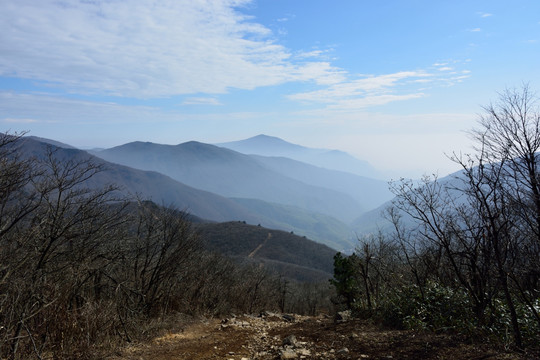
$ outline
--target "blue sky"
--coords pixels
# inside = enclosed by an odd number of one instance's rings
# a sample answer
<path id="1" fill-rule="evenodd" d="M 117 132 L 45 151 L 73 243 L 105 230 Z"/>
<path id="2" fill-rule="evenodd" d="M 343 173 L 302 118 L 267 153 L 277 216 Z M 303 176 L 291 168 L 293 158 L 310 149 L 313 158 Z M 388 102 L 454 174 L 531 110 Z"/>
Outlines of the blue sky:
<path id="1" fill-rule="evenodd" d="M 0 0 L 0 131 L 29 131 L 31 135 L 51 138 L 81 147 L 109 147 L 136 140 L 173 144 L 194 140 L 212 143 L 237 140 L 264 133 L 306 146 L 341 149 L 370 162 L 374 167 L 411 177 L 438 172 L 442 176 L 457 168 L 444 156 L 454 151 L 470 151 L 466 131 L 474 127 L 483 106 L 497 99 L 497 92 L 528 82 L 533 90 L 540 91 L 540 2 L 536 0 L 490 1 L 231 0 L 39 0 Z"/>

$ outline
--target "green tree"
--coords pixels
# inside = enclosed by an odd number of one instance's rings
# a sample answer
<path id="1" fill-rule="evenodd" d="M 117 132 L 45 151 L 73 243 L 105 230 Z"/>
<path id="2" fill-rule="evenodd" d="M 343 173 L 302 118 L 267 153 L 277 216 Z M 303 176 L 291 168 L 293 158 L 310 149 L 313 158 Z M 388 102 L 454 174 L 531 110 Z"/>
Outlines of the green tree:
<path id="1" fill-rule="evenodd" d="M 358 265 L 357 267 L 358 257 L 354 254 L 348 257 L 344 257 L 339 251 L 334 257 L 334 278 L 330 280 L 331 283 L 336 289 L 338 296 L 342 297 L 348 309 L 352 309 L 359 298 L 361 285 L 359 282 Z"/>

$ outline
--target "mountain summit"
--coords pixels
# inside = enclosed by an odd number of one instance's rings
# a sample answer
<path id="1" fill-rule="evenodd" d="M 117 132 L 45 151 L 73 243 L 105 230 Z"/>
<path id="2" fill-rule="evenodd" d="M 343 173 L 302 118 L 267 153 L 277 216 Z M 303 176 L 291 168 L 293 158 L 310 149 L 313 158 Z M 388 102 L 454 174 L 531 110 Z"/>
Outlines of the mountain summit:
<path id="1" fill-rule="evenodd" d="M 246 154 L 213 145 L 191 141 L 177 145 L 169 145 L 135 142 L 97 152 L 96 155 L 108 161 L 148 171 L 155 171 L 166 175 L 184 184 L 230 198 L 241 198 L 258 199 L 270 202 L 300 207 L 307 210 L 325 214 L 347 222 L 351 221 L 367 209 L 348 194 L 324 187 L 307 184 L 266 167 L 261 162 Z"/>
<path id="2" fill-rule="evenodd" d="M 262 134 L 243 140 L 217 144 L 216 145 L 234 150 L 240 152 L 268 156 L 286 156 L 292 152 L 304 152 L 309 151 L 309 149 L 300 145 L 290 143 L 278 137 L 277 137 Z"/>
<path id="3" fill-rule="evenodd" d="M 343 151 L 327 149 L 306 147 L 288 142 L 278 137 L 261 134 L 244 140 L 221 143 L 215 145 L 237 151 L 244 154 L 280 157 L 285 157 L 317 166 L 335 170 L 343 171 L 362 176 L 378 179 L 385 179 L 383 175 L 366 161 L 358 159 L 351 155 Z"/>

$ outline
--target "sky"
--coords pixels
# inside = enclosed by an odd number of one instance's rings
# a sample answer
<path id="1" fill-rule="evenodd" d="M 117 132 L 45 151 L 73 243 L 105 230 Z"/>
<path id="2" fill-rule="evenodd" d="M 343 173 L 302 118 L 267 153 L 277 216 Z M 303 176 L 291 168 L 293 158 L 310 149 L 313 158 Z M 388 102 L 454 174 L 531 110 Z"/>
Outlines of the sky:
<path id="1" fill-rule="evenodd" d="M 191 140 L 214 143 L 238 140 L 265 133 L 304 146 L 343 150 L 381 170 L 410 178 L 432 173 L 443 176 L 459 168 L 447 158 L 454 152 L 471 152 L 471 140 L 466 133 L 475 127 L 484 106 L 496 101 L 500 92 L 528 83 L 531 89 L 540 92 L 540 0 L 517 0 L 439 1 L 427 0 L 119 0 L 0 0 L 0 131 L 21 132 L 52 139 L 83 148 L 110 147 L 134 141 L 176 144 Z"/>

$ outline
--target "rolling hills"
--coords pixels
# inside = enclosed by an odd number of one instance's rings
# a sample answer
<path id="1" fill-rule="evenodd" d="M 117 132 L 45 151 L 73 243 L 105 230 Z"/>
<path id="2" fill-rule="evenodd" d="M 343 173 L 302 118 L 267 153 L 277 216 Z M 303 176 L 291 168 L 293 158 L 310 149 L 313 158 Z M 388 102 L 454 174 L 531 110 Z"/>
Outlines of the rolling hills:
<path id="1" fill-rule="evenodd" d="M 192 141 L 173 146 L 150 143 L 135 142 L 96 152 L 96 155 L 108 161 L 144 170 L 157 171 L 185 184 L 191 186 L 227 197 L 250 198 L 288 205 L 292 205 L 313 212 L 318 212 L 348 222 L 367 209 L 350 196 L 332 189 L 307 184 L 263 166 L 260 162 L 245 154 L 212 145 Z"/>
<path id="2" fill-rule="evenodd" d="M 249 225 L 245 221 L 231 221 L 230 217 L 242 216 L 254 222 L 268 218 L 272 218 L 272 214 L 254 211 L 254 207 L 244 207 L 241 200 L 230 199 L 189 187 L 159 173 L 134 169 L 125 166 L 109 163 L 88 153 L 62 144 L 35 138 L 24 138 L 18 143 L 17 154 L 23 158 L 32 158 L 44 160 L 52 153 L 55 159 L 64 164 L 75 164 L 89 161 L 98 166 L 103 166 L 103 171 L 98 172 L 84 183 L 85 188 L 98 188 L 111 184 L 119 186 L 123 194 L 138 193 L 149 198 L 153 196 L 160 198 L 163 205 L 166 199 L 183 211 L 223 222 L 208 221 L 194 216 L 189 217 L 193 223 L 206 249 L 217 252 L 242 262 L 252 262 L 285 275 L 291 279 L 302 281 L 321 281 L 331 277 L 332 269 L 332 258 L 336 251 L 328 246 L 312 241 L 303 236 L 295 235 L 291 232 L 266 228 L 260 225 Z M 264 209 L 266 204 L 260 200 L 259 208 Z M 279 214 L 284 210 L 278 206 L 275 210 Z M 299 213 L 297 208 L 289 213 Z M 180 208 L 181 203 L 187 205 Z"/>
<path id="3" fill-rule="evenodd" d="M 75 161 L 89 160 L 104 167 L 104 171 L 97 174 L 88 181 L 87 185 L 91 187 L 98 187 L 109 184 L 115 184 L 120 187 L 122 194 L 133 197 L 137 195 L 141 198 L 151 200 L 158 204 L 171 205 L 199 217 L 215 222 L 232 221 L 244 221 L 250 224 L 260 224 L 268 228 L 277 229 L 308 236 L 318 242 L 326 244 L 338 250 L 350 249 L 354 243 L 349 234 L 347 225 L 342 225 L 348 230 L 343 230 L 340 226 L 336 226 L 337 220 L 321 214 L 317 214 L 298 208 L 289 212 L 291 221 L 284 220 L 284 213 L 276 210 L 276 204 L 258 201 L 257 208 L 247 202 L 222 196 L 186 185 L 167 176 L 154 171 L 146 171 L 108 162 L 84 151 L 69 147 L 58 147 L 63 144 L 52 145 L 52 141 L 43 142 L 39 139 L 24 137 L 19 146 L 19 155 L 27 157 L 45 158 L 48 147 L 52 148 L 56 157 L 69 161 Z M 315 220 L 320 231 L 313 232 L 313 224 Z"/>

